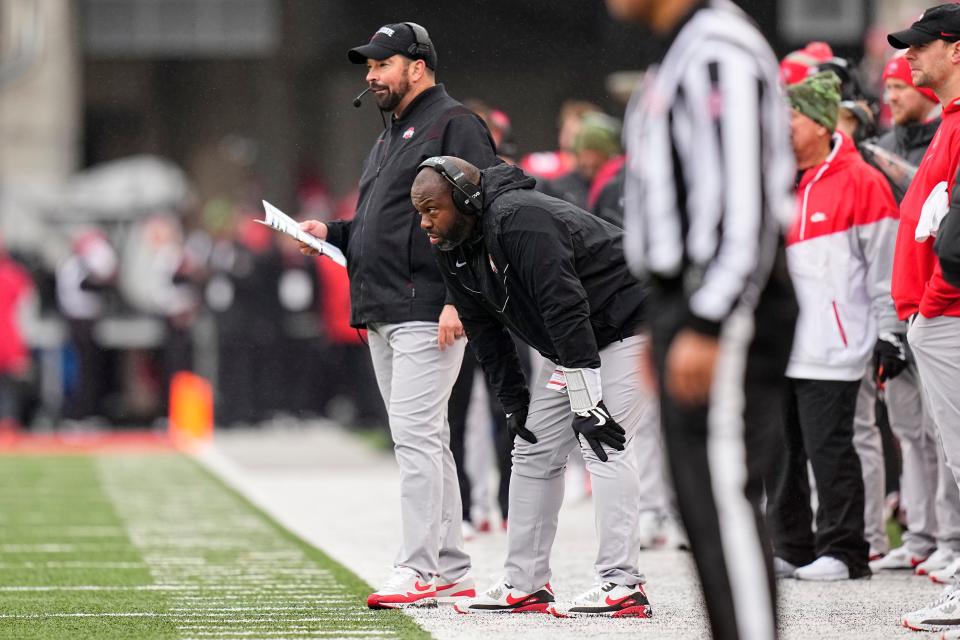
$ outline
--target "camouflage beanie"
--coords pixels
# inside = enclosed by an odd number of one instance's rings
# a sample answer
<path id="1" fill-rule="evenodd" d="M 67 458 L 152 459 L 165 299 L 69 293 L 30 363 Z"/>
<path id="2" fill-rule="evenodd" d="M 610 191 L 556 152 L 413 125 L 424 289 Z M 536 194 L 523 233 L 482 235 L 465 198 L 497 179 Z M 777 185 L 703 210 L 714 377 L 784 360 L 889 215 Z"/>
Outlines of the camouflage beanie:
<path id="1" fill-rule="evenodd" d="M 610 156 L 620 154 L 620 136 L 621 128 L 620 121 L 603 113 L 596 112 L 585 115 L 581 123 L 581 127 L 575 139 L 574 148 L 577 152 L 588 148 Z"/>
<path id="2" fill-rule="evenodd" d="M 831 71 L 819 73 L 800 82 L 787 87 L 787 94 L 791 107 L 832 132 L 836 127 L 841 96 L 840 91 L 841 82 L 838 76 Z"/>

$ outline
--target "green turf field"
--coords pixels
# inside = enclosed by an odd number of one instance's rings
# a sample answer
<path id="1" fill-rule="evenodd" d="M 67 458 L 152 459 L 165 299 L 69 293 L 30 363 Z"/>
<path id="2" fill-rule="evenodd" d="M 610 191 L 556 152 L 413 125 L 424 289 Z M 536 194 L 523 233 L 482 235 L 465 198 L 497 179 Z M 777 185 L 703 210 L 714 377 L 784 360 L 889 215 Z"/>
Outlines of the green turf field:
<path id="1" fill-rule="evenodd" d="M 410 618 L 397 611 L 369 611 L 364 604 L 369 587 L 344 568 L 293 536 L 188 458 L 173 452 L 137 455 L 0 456 L 0 638 L 34 639 L 73 638 L 362 638 L 429 638 Z"/>

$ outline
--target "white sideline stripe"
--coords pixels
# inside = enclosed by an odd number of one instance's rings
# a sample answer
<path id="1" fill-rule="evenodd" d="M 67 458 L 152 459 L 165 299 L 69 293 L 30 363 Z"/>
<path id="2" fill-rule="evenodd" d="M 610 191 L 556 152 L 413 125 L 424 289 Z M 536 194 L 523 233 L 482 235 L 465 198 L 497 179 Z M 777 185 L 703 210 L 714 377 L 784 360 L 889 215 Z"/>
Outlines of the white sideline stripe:
<path id="1" fill-rule="evenodd" d="M 318 594 L 311 592 L 302 593 L 294 590 L 289 590 L 281 586 L 268 590 L 216 585 L 191 585 L 179 584 L 125 585 L 94 585 L 22 586 L 0 586 L 0 592 L 13 592 L 28 591 L 32 592 L 45 591 L 175 591 L 193 592 L 212 591 L 225 594 L 221 596 L 209 596 L 214 600 L 221 598 L 237 598 L 266 592 L 271 593 L 281 592 L 287 596 L 300 596 L 330 602 L 351 602 L 351 598 L 333 597 L 327 597 L 327 594 Z"/>
<path id="2" fill-rule="evenodd" d="M 22 563 L 0 562 L 0 569 L 38 568 L 42 567 L 49 568 L 98 568 L 121 569 L 148 569 L 147 565 L 140 562 L 113 562 L 105 561 L 101 562 L 89 561 L 55 561 L 39 562 L 27 561 Z"/>
<path id="3" fill-rule="evenodd" d="M 35 619 L 58 618 L 72 618 L 105 617 L 131 618 L 138 617 L 172 617 L 176 614 L 157 612 L 64 612 L 62 613 L 32 614 L 0 614 L 0 619 Z"/>
<path id="4" fill-rule="evenodd" d="M 183 585 L 135 585 L 119 586 L 97 585 L 71 585 L 67 586 L 0 586 L 0 592 L 38 592 L 61 591 L 195 591 L 200 589 L 199 587 Z"/>
<path id="5" fill-rule="evenodd" d="M 51 553 L 72 552 L 76 550 L 76 545 L 72 544 L 4 544 L 0 546 L 0 552 L 19 553 L 31 552 L 44 553 Z"/>
<path id="6" fill-rule="evenodd" d="M 152 618 L 172 618 L 186 622 L 180 627 L 197 626 L 202 622 L 210 622 L 219 621 L 230 612 L 224 612 L 220 615 L 188 614 L 181 612 L 59 612 L 40 614 L 0 614 L 0 619 L 35 619 L 58 618 L 91 618 L 102 617 L 133 618 L 137 617 Z M 333 612 L 328 616 L 314 614 L 310 617 L 300 617 L 288 619 L 279 619 L 266 616 L 254 618 L 231 618 L 225 621 L 232 624 L 261 622 L 265 624 L 282 623 L 287 620 L 291 623 L 314 622 L 326 622 L 333 618 L 352 619 L 355 612 L 344 611 L 338 612 Z M 257 608 L 261 611 L 278 610 L 287 610 L 283 608 Z"/>
<path id="7" fill-rule="evenodd" d="M 336 637 L 377 636 L 394 636 L 396 632 L 381 630 L 338 630 L 336 631 L 320 631 L 288 632 L 278 631 L 274 632 L 250 631 L 241 631 L 233 632 L 229 631 L 219 632 L 203 632 L 195 633 L 194 636 L 207 638 L 212 637 L 264 637 L 268 636 L 273 637 L 325 637 L 323 638 Z"/>

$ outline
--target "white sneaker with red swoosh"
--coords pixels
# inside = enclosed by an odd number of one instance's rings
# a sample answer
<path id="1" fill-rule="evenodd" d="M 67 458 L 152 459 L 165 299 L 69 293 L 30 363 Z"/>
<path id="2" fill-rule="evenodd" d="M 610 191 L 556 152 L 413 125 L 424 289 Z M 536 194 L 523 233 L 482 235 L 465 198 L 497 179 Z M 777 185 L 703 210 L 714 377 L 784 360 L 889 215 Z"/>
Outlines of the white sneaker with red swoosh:
<path id="1" fill-rule="evenodd" d="M 648 618 L 652 617 L 652 611 L 642 584 L 628 586 L 618 585 L 611 582 L 596 586 L 574 599 L 572 603 L 566 606 L 558 605 L 551 607 L 550 612 L 559 617 L 583 617 Z"/>
<path id="2" fill-rule="evenodd" d="M 397 567 L 391 576 L 379 590 L 368 596 L 367 603 L 371 609 L 418 607 L 437 607 L 437 589 L 434 580 L 424 580 L 417 572 L 405 567 Z"/>
<path id="3" fill-rule="evenodd" d="M 503 579 L 477 597 L 458 600 L 454 605 L 454 609 L 459 613 L 466 614 L 489 613 L 548 613 L 548 608 L 555 600 L 552 589 L 548 582 L 544 587 L 530 592 L 526 592 L 516 589 Z"/>
<path id="4" fill-rule="evenodd" d="M 438 603 L 449 604 L 465 598 L 472 598 L 476 596 L 476 586 L 474 580 L 468 573 L 458 580 L 452 581 L 448 581 L 441 577 L 437 579 L 436 596 Z"/>

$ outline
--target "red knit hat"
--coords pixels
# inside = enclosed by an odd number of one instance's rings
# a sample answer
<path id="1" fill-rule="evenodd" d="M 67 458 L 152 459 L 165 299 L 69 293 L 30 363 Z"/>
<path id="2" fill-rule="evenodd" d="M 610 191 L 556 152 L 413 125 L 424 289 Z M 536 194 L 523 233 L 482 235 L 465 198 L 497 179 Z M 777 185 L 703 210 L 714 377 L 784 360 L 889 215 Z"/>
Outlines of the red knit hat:
<path id="1" fill-rule="evenodd" d="M 939 104 L 939 100 L 933 91 L 928 88 L 919 88 L 915 86 L 913 82 L 910 68 L 904 56 L 901 54 L 895 56 L 888 61 L 884 68 L 882 75 L 882 79 L 884 82 L 889 78 L 899 79 L 908 85 L 914 88 L 926 98 L 935 103 Z"/>
<path id="2" fill-rule="evenodd" d="M 833 57 L 833 51 L 827 43 L 819 41 L 814 41 L 807 44 L 804 48 L 789 53 L 780 63 L 780 74 L 784 85 L 790 85 L 803 81 L 811 74 L 811 70 L 816 71 L 818 65 L 829 60 Z"/>

